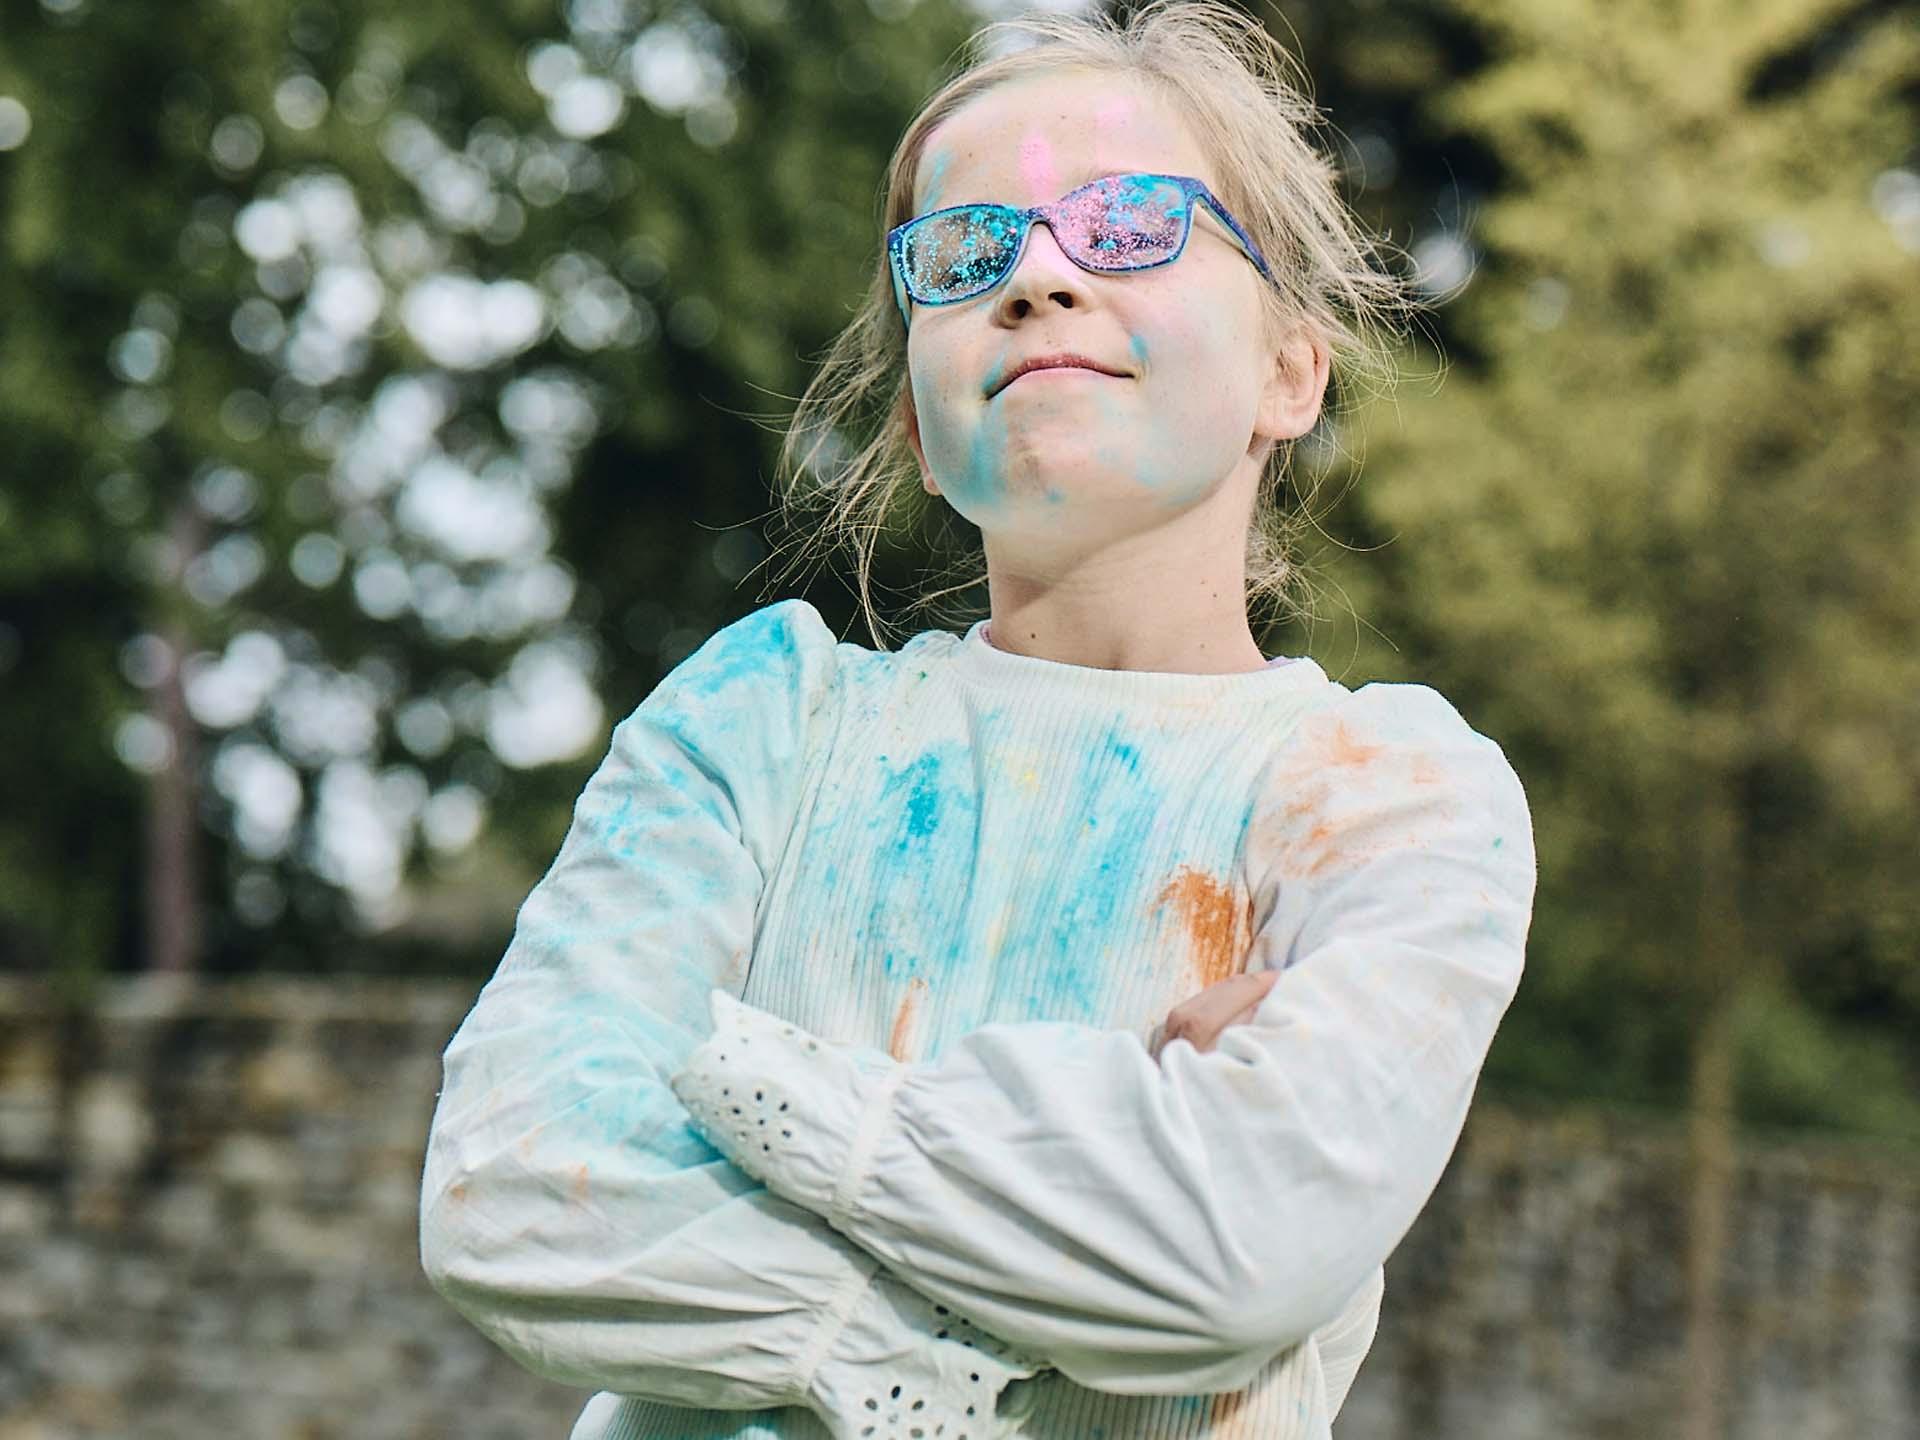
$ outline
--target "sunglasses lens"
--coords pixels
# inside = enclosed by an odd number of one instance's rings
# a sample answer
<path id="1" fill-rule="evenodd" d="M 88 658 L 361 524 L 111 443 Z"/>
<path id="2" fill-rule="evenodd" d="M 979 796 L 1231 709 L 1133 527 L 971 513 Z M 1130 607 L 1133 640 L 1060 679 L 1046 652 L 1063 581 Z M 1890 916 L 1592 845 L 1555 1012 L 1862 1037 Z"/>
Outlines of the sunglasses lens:
<path id="1" fill-rule="evenodd" d="M 1144 175 L 1106 177 L 1063 198 L 1056 232 L 1065 251 L 1077 262 L 1094 269 L 1127 270 L 1165 263 L 1180 252 L 1191 216 L 1182 186 L 1166 178 Z"/>
<path id="2" fill-rule="evenodd" d="M 909 295 L 924 304 L 956 301 L 991 288 L 1005 273 L 1017 251 L 1020 239 L 1014 214 L 1002 207 L 976 206 L 930 216 L 908 229 L 902 237 L 901 260 Z"/>

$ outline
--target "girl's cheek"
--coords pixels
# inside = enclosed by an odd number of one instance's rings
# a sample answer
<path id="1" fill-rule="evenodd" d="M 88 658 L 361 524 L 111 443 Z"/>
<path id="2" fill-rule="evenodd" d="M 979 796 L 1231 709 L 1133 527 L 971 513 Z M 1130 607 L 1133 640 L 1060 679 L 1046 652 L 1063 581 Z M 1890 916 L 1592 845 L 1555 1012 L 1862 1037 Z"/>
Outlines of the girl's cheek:
<path id="1" fill-rule="evenodd" d="M 1148 402 L 1139 408 L 1138 440 L 1128 465 L 1137 485 L 1170 507 L 1188 504 L 1211 490 L 1229 474 L 1243 450 L 1241 386 L 1237 377 L 1223 373 L 1223 357 L 1240 353 L 1234 346 L 1231 321 L 1175 314 L 1153 328 L 1134 334 L 1132 345 L 1137 361 L 1144 360 Z"/>
<path id="2" fill-rule="evenodd" d="M 943 366 L 937 356 L 926 356 L 910 365 L 910 382 L 921 427 L 922 448 L 943 494 L 956 510 L 975 521 L 992 513 L 1005 500 L 1006 430 L 993 415 L 967 403 L 969 382 L 949 363 Z"/>

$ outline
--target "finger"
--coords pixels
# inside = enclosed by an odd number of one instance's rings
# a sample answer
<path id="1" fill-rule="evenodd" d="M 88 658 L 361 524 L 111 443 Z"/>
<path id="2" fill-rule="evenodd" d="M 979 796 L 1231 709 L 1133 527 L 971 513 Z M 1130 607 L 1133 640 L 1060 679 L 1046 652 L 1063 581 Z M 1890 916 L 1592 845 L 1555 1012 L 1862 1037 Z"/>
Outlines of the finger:
<path id="1" fill-rule="evenodd" d="M 1177 1007 L 1170 1020 L 1176 1018 L 1183 1030 L 1189 1026 L 1202 1030 L 1216 1030 L 1226 1024 L 1233 1015 L 1263 999 L 1277 976 L 1274 971 L 1234 976 L 1209 986 Z"/>
<path id="2" fill-rule="evenodd" d="M 1260 1001 L 1255 1001 L 1233 1016 L 1222 1026 L 1222 1030 L 1236 1024 L 1249 1023 L 1254 1019 L 1260 1007 Z"/>
<path id="3" fill-rule="evenodd" d="M 1222 982 L 1183 1006 L 1177 1018 L 1169 1016 L 1170 1028 L 1203 1052 L 1211 1049 L 1221 1033 L 1231 1025 L 1251 1021 L 1277 978 L 1276 972 L 1263 972 L 1260 976 L 1234 977 L 1249 983 L 1231 985 Z M 1237 1010 L 1227 1010 L 1236 1001 L 1242 1002 Z"/>

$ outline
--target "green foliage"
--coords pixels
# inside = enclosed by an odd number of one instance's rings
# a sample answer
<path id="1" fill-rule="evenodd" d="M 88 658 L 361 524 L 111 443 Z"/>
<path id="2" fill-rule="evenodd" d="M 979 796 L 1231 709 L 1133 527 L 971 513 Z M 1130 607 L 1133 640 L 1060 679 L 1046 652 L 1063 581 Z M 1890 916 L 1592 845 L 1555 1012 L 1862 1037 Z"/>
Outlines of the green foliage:
<path id="1" fill-rule="evenodd" d="M 1492 1074 L 1550 1073 L 1583 1048 L 1604 1073 L 1633 1055 L 1637 1036 L 1678 1034 L 1728 984 L 1777 985 L 1769 1024 L 1790 1042 L 1747 1045 L 1746 1100 L 1774 1118 L 1813 1113 L 1817 1085 L 1847 1075 L 1856 1088 L 1819 1111 L 1869 1128 L 1907 1124 L 1915 1075 L 1884 1049 L 1849 1073 L 1807 1006 L 1836 1000 L 1820 978 L 1844 954 L 1881 1003 L 1865 1026 L 1888 1036 L 1918 1020 L 1915 881 L 1920 592 L 1910 581 L 1920 530 L 1913 461 L 1920 446 L 1920 266 L 1909 189 L 1920 32 L 1901 19 L 1834 4 L 1474 3 L 1460 7 L 1486 28 L 1495 62 L 1436 101 L 1434 111 L 1493 153 L 1504 173 L 1472 229 L 1485 254 L 1473 282 L 1444 312 L 1459 345 L 1444 383 L 1376 413 L 1358 505 L 1388 550 L 1352 562 L 1385 570 L 1380 624 L 1411 652 L 1370 666 L 1433 678 L 1514 755 L 1535 807 L 1542 866 L 1532 977 L 1517 1002 L 1509 1041 L 1540 1053 L 1495 1057 Z M 1605 1006 L 1613 1060 L 1597 1055 L 1581 1004 Z M 1642 1046 L 1640 1091 L 1666 1089 Z"/>
<path id="2" fill-rule="evenodd" d="M 766 510 L 770 437 L 747 417 L 804 380 L 804 357 L 837 328 L 870 260 L 876 183 L 894 135 L 970 26 L 945 0 L 872 8 L 855 0 L 371 5 L 363 0 L 191 0 L 163 7 L 0 0 L 0 92 L 26 107 L 32 132 L 0 161 L 0 681 L 33 704 L 8 709 L 0 849 L 13 863 L 0 898 L 0 964 L 84 975 L 144 961 L 147 779 L 173 743 L 198 802 L 207 967 L 491 965 L 518 897 L 550 858 L 606 730 L 700 637 L 757 601 L 734 592 L 765 546 L 727 528 Z M 407 494 L 428 464 L 520 496 L 523 535 L 510 553 L 462 547 L 409 514 Z M 411 888 L 452 894 L 483 924 L 369 933 L 392 915 L 377 837 L 328 850 L 322 811 L 341 795 L 362 819 L 385 808 Z M 555 662 L 581 677 L 604 706 L 597 730 L 559 754 L 501 752 L 501 705 L 536 698 Z M 446 798 L 483 804 L 488 825 L 467 850 L 423 844 L 423 819 Z M 267 832 L 242 814 L 243 763 L 269 796 L 295 788 L 292 823 Z M 476 312 L 540 305 L 538 330 L 488 346 Z M 208 672 L 249 670 L 267 693 L 250 705 L 207 689 Z M 162 697 L 179 676 L 196 711 L 191 734 L 170 732 Z"/>
<path id="3" fill-rule="evenodd" d="M 0 92 L 27 107 L 32 133 L 0 157 L 0 816 L 0 966 L 84 976 L 145 964 L 148 778 L 126 762 L 129 717 L 159 714 L 150 637 L 173 635 L 191 668 L 268 635 L 287 662 L 275 696 L 192 727 L 210 969 L 489 969 L 521 896 L 556 848 L 607 727 L 702 637 L 753 604 L 776 418 L 861 293 L 878 241 L 879 181 L 899 130 L 978 19 L 954 0 L 421 0 L 187 0 L 162 6 L 0 0 Z M 1517 1094 L 1677 1105 L 1700 1008 L 1735 973 L 1745 1116 L 1912 1135 L 1915 1076 L 1902 1038 L 1920 1017 L 1916 880 L 1916 426 L 1920 427 L 1913 103 L 1920 37 L 1895 7 L 1783 0 L 1283 3 L 1249 6 L 1300 46 L 1359 212 L 1399 245 L 1459 234 L 1481 249 L 1473 283 L 1434 316 L 1444 350 L 1410 353 L 1408 385 L 1339 437 L 1367 466 L 1327 527 L 1357 550 L 1320 556 L 1330 624 L 1310 644 L 1337 676 L 1431 680 L 1504 745 L 1529 787 L 1542 858 L 1530 972 L 1486 1068 L 1489 1085 Z M 425 796 L 479 796 L 480 838 L 442 852 L 401 826 L 411 920 L 378 933 L 319 840 L 322 794 L 354 768 L 406 813 Z M 427 457 L 524 485 L 539 522 L 519 554 L 464 554 L 408 523 L 402 500 Z M 515 764 L 488 725 L 541 646 L 572 657 L 604 705 L 597 736 L 569 755 Z M 546 309 L 538 335 L 476 358 L 409 317 L 428 280 L 524 283 Z M 252 745 L 295 775 L 298 813 L 283 837 L 252 835 L 212 769 Z M 353 298 L 320 282 L 330 263 L 373 275 L 379 312 L 322 364 L 292 343 L 306 317 Z M 304 232 L 287 254 L 247 227 L 317 193 L 350 203 L 343 250 Z M 298 719 L 343 686 L 371 715 L 365 737 L 301 735 Z M 483 624 L 491 604 L 543 563 L 564 604 Z M 261 557 L 245 584 L 210 584 L 209 555 Z M 425 406 L 425 438 L 367 429 L 376 416 Z M 615 86 L 617 116 L 565 116 Z M 379 574 L 407 576 L 400 604 L 378 599 Z"/>

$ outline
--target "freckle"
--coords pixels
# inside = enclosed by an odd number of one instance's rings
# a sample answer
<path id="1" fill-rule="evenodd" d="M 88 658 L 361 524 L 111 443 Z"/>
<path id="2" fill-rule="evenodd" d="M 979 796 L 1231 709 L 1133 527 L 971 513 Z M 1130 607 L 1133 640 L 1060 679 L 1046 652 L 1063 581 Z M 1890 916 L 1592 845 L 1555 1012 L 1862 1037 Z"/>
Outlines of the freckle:
<path id="1" fill-rule="evenodd" d="M 464 1183 L 458 1183 L 450 1187 L 448 1192 L 449 1198 L 456 1202 L 464 1202 L 468 1195 L 468 1186 Z"/>
<path id="2" fill-rule="evenodd" d="M 589 1196 L 589 1167 L 583 1162 L 572 1170 L 571 1198 L 577 1203 L 584 1202 Z"/>

